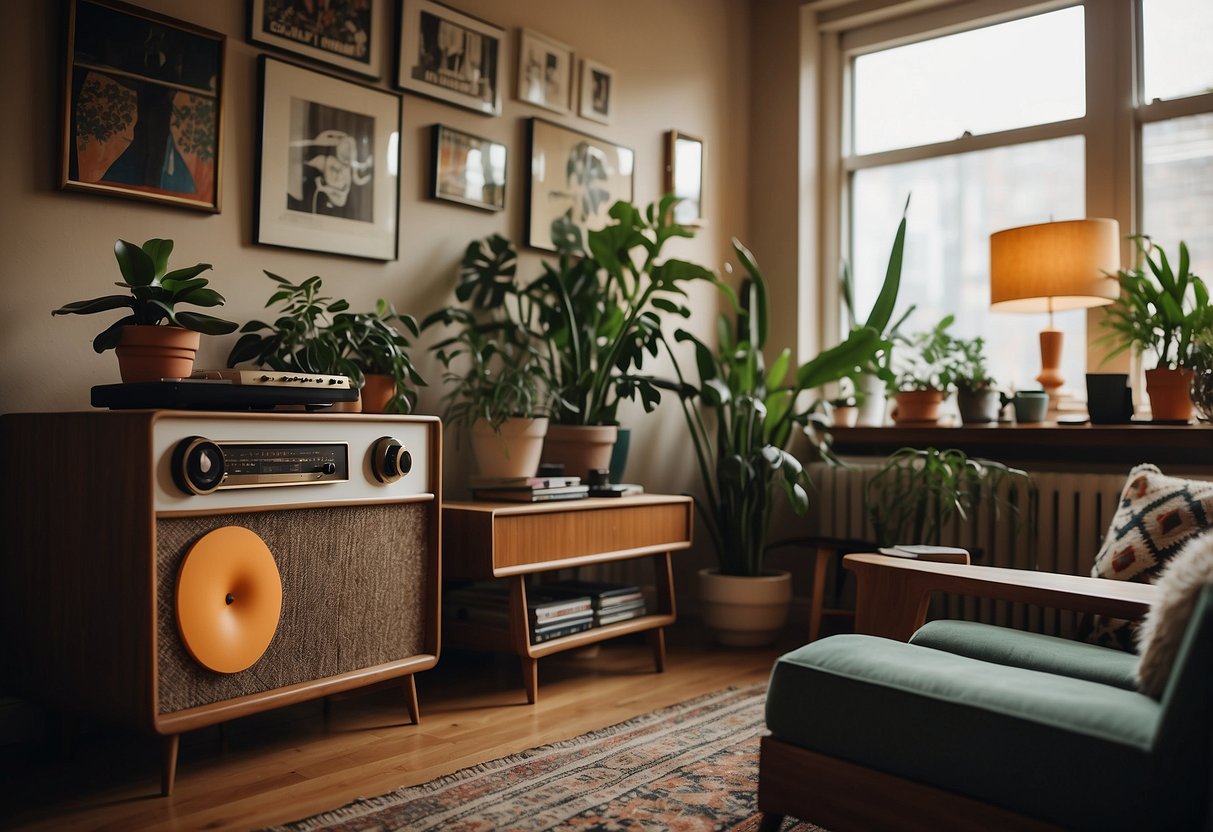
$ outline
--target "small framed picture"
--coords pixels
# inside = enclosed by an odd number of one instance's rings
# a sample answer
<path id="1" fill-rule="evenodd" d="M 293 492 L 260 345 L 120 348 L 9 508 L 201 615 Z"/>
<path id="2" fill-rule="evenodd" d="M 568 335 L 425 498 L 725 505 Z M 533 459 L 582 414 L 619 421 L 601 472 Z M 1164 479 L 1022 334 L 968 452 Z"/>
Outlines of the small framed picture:
<path id="1" fill-rule="evenodd" d="M 218 213 L 221 206 L 222 130 L 225 35 L 111 0 L 72 0 L 69 11 L 59 184 L 61 188 L 130 198 Z"/>
<path id="2" fill-rule="evenodd" d="M 500 116 L 502 111 L 501 89 L 505 30 L 494 25 L 431 0 L 403 0 L 399 20 L 399 51 L 396 83 L 399 88 L 468 108 L 487 115 Z"/>
<path id="3" fill-rule="evenodd" d="M 581 117 L 606 124 L 610 124 L 614 95 L 614 74 L 612 70 L 590 59 L 584 59 L 581 63 L 581 75 L 579 105 L 579 113 Z"/>
<path id="4" fill-rule="evenodd" d="M 676 195 L 681 201 L 674 206 L 674 220 L 683 225 L 700 225 L 703 221 L 703 160 L 704 146 L 702 140 L 675 130 L 666 132 L 666 158 L 664 184 L 664 193 Z"/>
<path id="5" fill-rule="evenodd" d="M 358 0 L 354 2 L 298 2 L 294 0 L 249 0 L 249 41 L 281 49 L 355 73 L 375 78 L 382 77 L 383 59 L 380 34 L 385 24 L 388 0 Z"/>
<path id="6" fill-rule="evenodd" d="M 257 243 L 382 260 L 396 260 L 400 118 L 400 96 L 264 56 L 260 57 L 261 105 L 258 193 L 254 239 Z"/>
<path id="7" fill-rule="evenodd" d="M 572 114 L 572 86 L 573 52 L 570 47 L 531 30 L 521 29 L 519 37 L 518 64 L 518 99 L 561 114 Z"/>
<path id="8" fill-rule="evenodd" d="M 507 159 L 506 145 L 460 131 L 437 123 L 432 129 L 434 160 L 432 171 L 431 197 L 491 211 L 502 211 L 505 206 Z"/>
<path id="9" fill-rule="evenodd" d="M 537 118 L 528 119 L 528 149 L 531 175 L 528 181 L 525 238 L 528 246 L 553 252 L 552 224 L 566 214 L 584 232 L 604 227 L 610 222 L 609 209 L 618 200 L 633 201 L 634 153 L 629 148 Z"/>

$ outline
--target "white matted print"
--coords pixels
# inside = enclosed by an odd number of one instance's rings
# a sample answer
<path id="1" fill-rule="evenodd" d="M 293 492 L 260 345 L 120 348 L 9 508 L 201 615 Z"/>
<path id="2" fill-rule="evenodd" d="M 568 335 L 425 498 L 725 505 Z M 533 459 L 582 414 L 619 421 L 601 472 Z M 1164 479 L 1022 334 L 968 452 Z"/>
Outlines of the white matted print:
<path id="1" fill-rule="evenodd" d="M 567 214 L 583 233 L 606 226 L 610 222 L 609 209 L 618 200 L 632 201 L 634 157 L 631 149 L 540 119 L 528 119 L 528 148 L 531 172 L 528 184 L 525 238 L 528 246 L 551 251 L 556 249 L 552 241 L 552 223 Z"/>
<path id="2" fill-rule="evenodd" d="M 403 0 L 399 24 L 400 28 L 397 85 L 402 89 L 446 101 L 489 115 L 500 116 L 502 111 L 501 86 L 505 29 L 430 0 Z"/>
<path id="3" fill-rule="evenodd" d="M 282 49 L 356 73 L 378 78 L 382 75 L 383 55 L 381 34 L 387 18 L 386 9 L 390 0 L 351 0 L 347 2 L 298 2 L 294 0 L 250 0 L 250 41 Z"/>
<path id="4" fill-rule="evenodd" d="M 572 114 L 572 98 L 573 52 L 571 47 L 530 30 L 522 29 L 519 35 L 518 66 L 518 99 L 562 114 Z"/>
<path id="5" fill-rule="evenodd" d="M 261 56 L 262 97 L 259 188 L 254 239 L 258 243 L 383 260 L 397 259 L 397 233 L 400 96 Z"/>
<path id="6" fill-rule="evenodd" d="M 615 88 L 614 71 L 590 59 L 584 59 L 581 63 L 581 74 L 579 112 L 581 117 L 606 124 L 610 124 L 614 100 Z"/>

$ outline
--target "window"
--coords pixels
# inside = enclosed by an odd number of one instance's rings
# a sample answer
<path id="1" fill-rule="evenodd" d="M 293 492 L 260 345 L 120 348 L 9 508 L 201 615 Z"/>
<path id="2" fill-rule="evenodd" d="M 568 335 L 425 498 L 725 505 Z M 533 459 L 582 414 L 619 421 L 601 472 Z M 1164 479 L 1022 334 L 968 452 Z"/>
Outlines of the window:
<path id="1" fill-rule="evenodd" d="M 1147 231 L 1170 251 L 1186 240 L 1198 274 L 1213 280 L 1213 51 L 1198 46 L 1213 40 L 1213 3 L 1207 0 L 1104 0 L 1069 3 L 984 0 L 963 4 L 886 6 L 884 18 L 873 19 L 869 4 L 855 3 L 854 26 L 830 3 L 822 53 L 838 67 L 825 75 L 841 87 L 841 100 L 825 93 L 822 113 L 823 147 L 838 147 L 837 176 L 824 177 L 821 214 L 842 216 L 837 239 L 823 239 L 823 287 L 834 283 L 831 264 L 842 258 L 852 262 L 859 310 L 869 308 L 883 277 L 889 244 L 907 193 L 912 194 L 901 305 L 918 304 L 907 331 L 926 329 L 948 314 L 956 314 L 955 335 L 986 337 L 992 373 L 1004 385 L 1033 388 L 1040 363 L 1037 335 L 1047 316 L 992 312 L 989 308 L 989 236 L 994 231 L 1027 224 L 1092 216 L 1114 216 L 1125 234 Z M 1063 370 L 1070 391 L 1081 394 L 1083 373 L 1098 366 L 1102 355 L 1086 356 L 1088 322 L 1099 323 L 1102 311 L 1057 313 L 1055 325 L 1067 333 Z M 1133 43 L 1141 44 L 1137 67 L 1123 65 Z"/>

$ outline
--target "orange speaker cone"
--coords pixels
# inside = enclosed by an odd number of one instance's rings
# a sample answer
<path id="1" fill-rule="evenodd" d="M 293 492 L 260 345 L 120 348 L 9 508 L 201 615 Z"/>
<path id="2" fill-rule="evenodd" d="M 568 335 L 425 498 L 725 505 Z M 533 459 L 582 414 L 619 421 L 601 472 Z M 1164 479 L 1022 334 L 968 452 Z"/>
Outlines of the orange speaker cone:
<path id="1" fill-rule="evenodd" d="M 215 672 L 234 673 L 249 668 L 265 653 L 277 629 L 282 603 L 282 583 L 274 558 L 265 542 L 255 533 L 243 527 L 229 526 L 213 530 L 202 537 L 188 550 L 179 570 L 176 591 L 176 609 L 178 628 L 186 649 L 199 664 Z"/>

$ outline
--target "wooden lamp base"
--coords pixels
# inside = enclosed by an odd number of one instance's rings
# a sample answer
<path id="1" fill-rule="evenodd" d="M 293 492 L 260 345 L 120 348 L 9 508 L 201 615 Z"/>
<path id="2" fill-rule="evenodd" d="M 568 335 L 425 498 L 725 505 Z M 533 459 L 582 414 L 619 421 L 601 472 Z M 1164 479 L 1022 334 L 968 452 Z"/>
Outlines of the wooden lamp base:
<path id="1" fill-rule="evenodd" d="M 1050 405 L 1050 411 L 1057 410 L 1058 393 L 1064 381 L 1060 368 L 1064 336 L 1064 332 L 1050 327 L 1042 330 L 1039 334 L 1042 368 L 1036 379 L 1049 395 Z"/>

